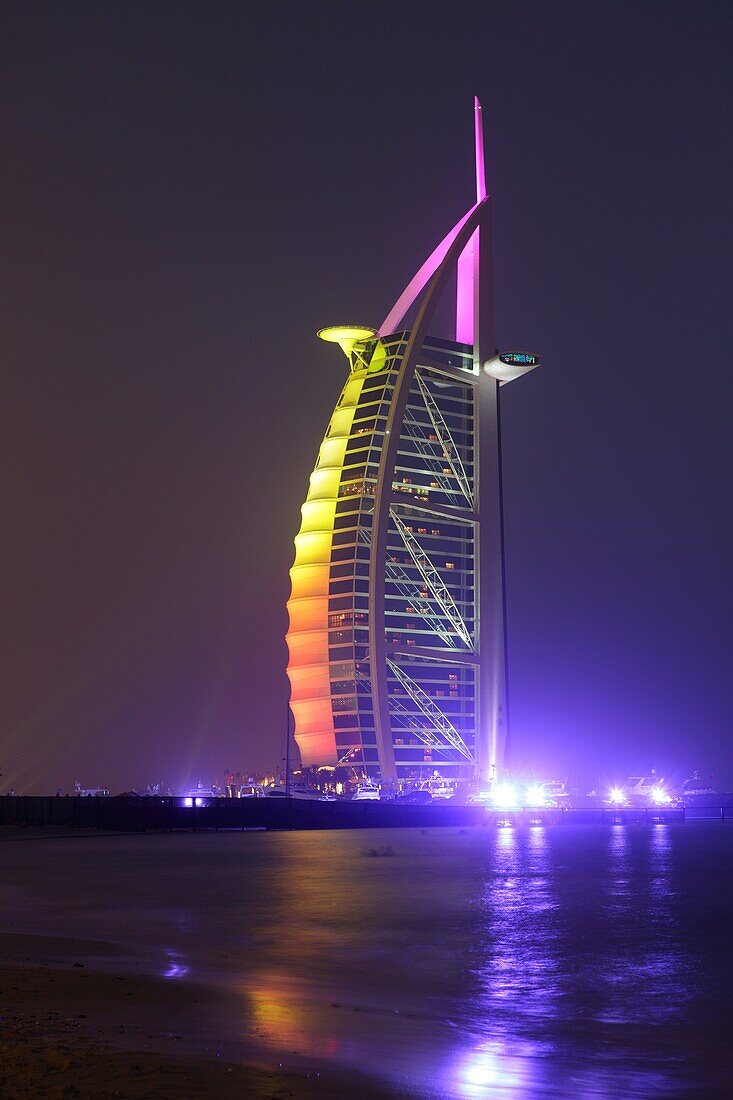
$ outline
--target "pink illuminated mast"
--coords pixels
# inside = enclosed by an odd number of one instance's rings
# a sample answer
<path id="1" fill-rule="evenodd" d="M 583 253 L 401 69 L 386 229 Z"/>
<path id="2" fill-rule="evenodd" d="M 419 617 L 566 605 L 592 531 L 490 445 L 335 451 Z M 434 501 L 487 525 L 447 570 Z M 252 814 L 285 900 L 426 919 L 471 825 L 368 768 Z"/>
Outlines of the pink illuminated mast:
<path id="1" fill-rule="evenodd" d="M 474 113 L 476 201 L 438 245 L 419 269 L 395 303 L 379 329 L 380 336 L 397 331 L 406 314 L 441 266 L 467 223 L 471 221 L 477 226 L 456 261 L 457 281 L 455 339 L 474 346 L 474 356 L 477 366 L 494 355 L 493 294 L 493 283 L 490 259 L 491 247 L 490 197 L 487 193 L 486 181 L 482 109 L 479 100 L 474 98 Z"/>
<path id="2" fill-rule="evenodd" d="M 485 198 L 487 194 L 484 151 L 484 139 L 482 109 L 479 99 L 475 96 L 474 101 L 475 158 L 476 180 L 476 199 L 478 203 Z"/>
<path id="3" fill-rule="evenodd" d="M 459 259 L 457 266 L 456 321 L 456 340 L 473 345 L 478 324 L 481 303 L 480 298 L 481 285 L 480 274 L 480 229 L 477 229 Z M 479 100 L 474 98 L 475 159 L 476 187 L 476 203 L 480 204 L 487 199 L 484 151 L 484 142 L 482 110 Z"/>

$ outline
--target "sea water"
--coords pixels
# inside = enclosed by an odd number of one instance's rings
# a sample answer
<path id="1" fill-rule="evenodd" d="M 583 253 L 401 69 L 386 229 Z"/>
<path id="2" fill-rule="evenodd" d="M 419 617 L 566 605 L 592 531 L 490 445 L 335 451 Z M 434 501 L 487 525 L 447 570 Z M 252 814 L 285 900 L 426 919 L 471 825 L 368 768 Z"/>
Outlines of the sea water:
<path id="1" fill-rule="evenodd" d="M 732 1095 L 733 1047 L 729 1023 L 733 968 L 733 825 L 703 822 L 674 824 L 471 828 L 112 836 L 9 842 L 0 845 L 0 932 L 31 937 L 69 937 L 89 967 L 149 973 L 171 982 L 198 982 L 227 989 L 232 1008 L 215 1022 L 228 1056 L 249 1038 L 275 1062 L 296 1067 L 300 1058 L 366 1073 L 397 1095 L 444 1097 L 655 1097 Z"/>

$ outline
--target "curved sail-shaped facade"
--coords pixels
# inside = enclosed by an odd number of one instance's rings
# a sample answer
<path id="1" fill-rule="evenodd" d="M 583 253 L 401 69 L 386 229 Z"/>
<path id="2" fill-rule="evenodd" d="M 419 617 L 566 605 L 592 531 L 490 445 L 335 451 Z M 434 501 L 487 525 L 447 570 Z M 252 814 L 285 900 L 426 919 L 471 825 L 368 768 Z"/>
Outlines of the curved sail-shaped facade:
<path id="1" fill-rule="evenodd" d="M 436 769 L 449 780 L 492 779 L 501 768 L 507 733 L 503 543 L 498 408 L 499 386 L 528 369 L 501 364 L 494 346 L 490 259 L 490 200 L 485 192 L 480 107 L 476 104 L 477 201 L 438 246 L 400 297 L 379 332 L 363 329 L 328 330 L 348 354 L 350 372 L 326 430 L 303 509 L 291 579 L 288 673 L 296 737 L 304 765 L 347 762 L 367 775 L 394 782 Z M 428 332 L 436 305 L 452 272 L 457 272 L 456 340 L 437 339 Z M 405 315 L 417 303 L 410 329 L 401 328 Z"/>
<path id="2" fill-rule="evenodd" d="M 335 763 L 336 744 L 329 650 L 329 594 L 336 516 L 356 409 L 361 393 L 363 378 L 352 374 L 345 384 L 321 445 L 306 500 L 302 507 L 302 522 L 295 540 L 295 559 L 291 572 L 291 595 L 287 605 L 290 623 L 287 639 L 289 654 L 288 674 L 291 687 L 290 707 L 294 717 L 297 738 L 303 762 Z"/>

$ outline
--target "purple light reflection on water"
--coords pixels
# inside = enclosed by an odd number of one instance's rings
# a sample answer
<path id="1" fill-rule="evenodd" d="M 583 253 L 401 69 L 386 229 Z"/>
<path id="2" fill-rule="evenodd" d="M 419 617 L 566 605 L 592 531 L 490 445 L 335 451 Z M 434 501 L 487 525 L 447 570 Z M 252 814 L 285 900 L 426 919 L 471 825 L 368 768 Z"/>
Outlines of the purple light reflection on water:
<path id="1" fill-rule="evenodd" d="M 161 972 L 161 976 L 167 979 L 182 979 L 190 974 L 190 967 L 181 961 L 181 956 L 174 952 L 166 951 L 167 959 L 167 964 Z"/>
<path id="2" fill-rule="evenodd" d="M 602 956 L 604 963 L 598 982 L 599 1007 L 596 1016 L 599 1021 L 617 1025 L 661 1023 L 679 1016 L 681 1006 L 694 996 L 696 986 L 693 968 L 671 908 L 676 893 L 672 877 L 672 842 L 670 830 L 666 825 L 654 824 L 644 829 L 615 825 L 611 827 L 608 846 L 609 874 L 606 887 L 607 946 Z M 643 951 L 634 950 L 639 943 L 644 943 Z"/>
<path id="3" fill-rule="evenodd" d="M 484 922 L 480 963 L 473 971 L 480 989 L 470 1024 L 477 1040 L 454 1064 L 452 1088 L 457 1096 L 557 1095 L 557 1071 L 564 1072 L 568 1094 L 611 1098 L 620 1095 L 647 1097 L 675 1095 L 674 1073 L 681 1059 L 667 1052 L 656 1067 L 643 1050 L 649 1029 L 679 1014 L 680 1005 L 690 998 L 690 971 L 669 906 L 671 854 L 670 831 L 665 825 L 630 830 L 616 825 L 606 834 L 606 857 L 597 862 L 597 853 L 587 850 L 590 833 L 575 832 L 576 850 L 566 843 L 573 835 L 561 830 L 503 828 L 496 832 L 493 865 L 488 869 L 481 900 Z M 599 1025 L 615 1025 L 616 1032 L 594 1048 L 590 1034 Z M 587 1048 L 561 1068 L 571 1047 Z"/>
<path id="4" fill-rule="evenodd" d="M 481 963 L 475 974 L 481 991 L 481 1010 L 501 1011 L 503 1002 L 509 1002 L 512 1012 L 546 1015 L 557 997 L 556 960 L 553 944 L 557 934 L 553 919 L 556 902 L 552 892 L 552 879 L 549 873 L 547 831 L 543 827 L 533 826 L 528 829 L 503 828 L 497 832 L 493 864 L 486 877 L 481 899 L 484 917 L 484 941 Z"/>

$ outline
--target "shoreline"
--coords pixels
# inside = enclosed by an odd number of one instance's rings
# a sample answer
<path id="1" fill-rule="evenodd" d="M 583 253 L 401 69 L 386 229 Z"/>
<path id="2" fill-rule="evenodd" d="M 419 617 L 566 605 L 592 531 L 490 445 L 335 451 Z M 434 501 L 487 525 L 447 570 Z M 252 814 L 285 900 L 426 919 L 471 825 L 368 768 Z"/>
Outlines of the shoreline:
<path id="1" fill-rule="evenodd" d="M 278 831 L 310 831 L 391 828 L 490 827 L 506 823 L 555 826 L 562 823 L 599 824 L 675 823 L 684 821 L 688 815 L 731 820 L 733 805 L 722 804 L 687 809 L 681 806 L 637 806 L 613 807 L 597 804 L 569 807 L 503 808 L 438 799 L 427 805 L 405 804 L 392 801 L 325 801 L 291 798 L 211 799 L 207 805 L 185 807 L 180 799 L 118 796 L 104 798 L 0 796 L 0 827 L 62 828 L 127 833 Z"/>
<path id="2" fill-rule="evenodd" d="M 127 973 L 99 972 L 80 962 L 19 963 L 0 956 L 0 1095 L 47 1098 L 51 1100 L 106 1098 L 179 1100 L 185 1098 L 245 1096 L 310 1100 L 321 1096 L 386 1097 L 395 1094 L 369 1078 L 296 1056 L 286 1060 L 249 1035 L 236 1045 L 217 1040 L 215 1022 L 220 1013 L 233 1011 L 232 999 L 225 991 L 195 983 Z"/>

